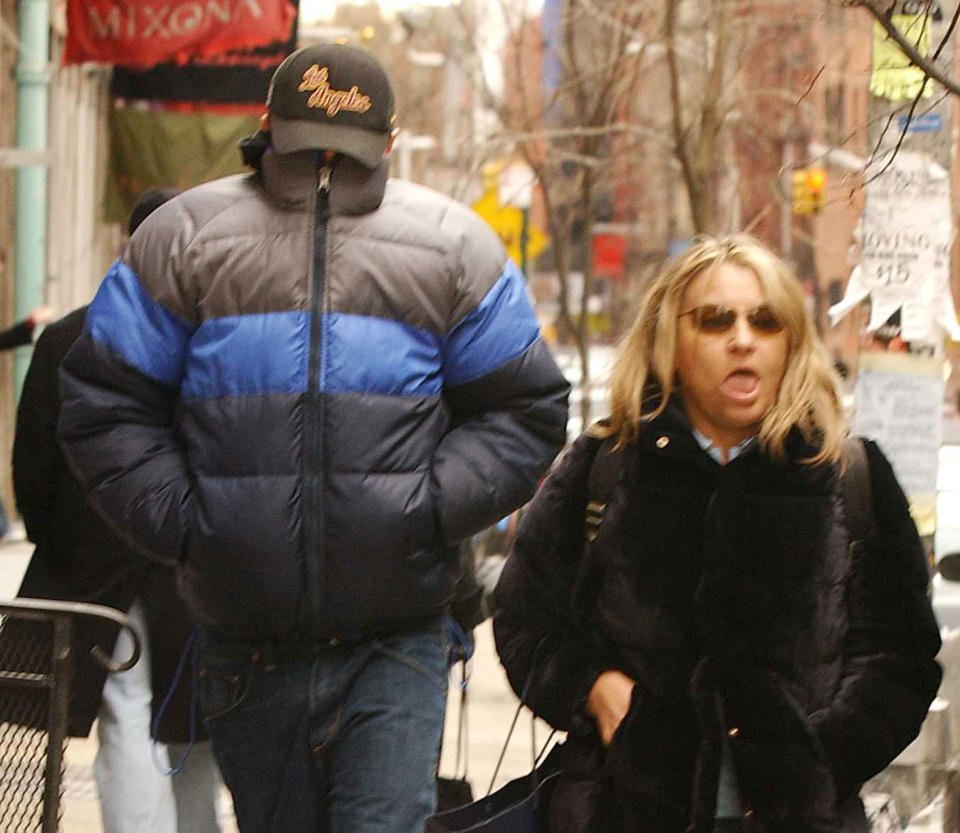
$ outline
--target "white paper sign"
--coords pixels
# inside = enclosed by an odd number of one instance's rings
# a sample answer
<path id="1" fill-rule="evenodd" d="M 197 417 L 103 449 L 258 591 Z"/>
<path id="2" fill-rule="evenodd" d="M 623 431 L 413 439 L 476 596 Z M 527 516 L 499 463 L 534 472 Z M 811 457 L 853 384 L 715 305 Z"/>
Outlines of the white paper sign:
<path id="1" fill-rule="evenodd" d="M 939 339 L 938 328 L 943 327 L 955 338 L 960 336 L 949 285 L 949 257 L 953 234 L 949 178 L 946 171 L 926 155 L 901 151 L 891 168 L 868 185 L 863 219 L 860 263 L 851 276 L 844 299 L 830 310 L 831 321 L 835 323 L 869 295 L 872 307 L 868 330 L 873 331 L 887 321 L 897 310 L 901 311 L 902 339 L 908 342 L 930 342 Z"/>
<path id="2" fill-rule="evenodd" d="M 865 353 L 861 356 L 855 394 L 854 433 L 875 440 L 892 463 L 900 484 L 911 499 L 935 495 L 939 449 L 941 443 L 943 390 L 942 361 L 935 359 L 903 354 Z"/>

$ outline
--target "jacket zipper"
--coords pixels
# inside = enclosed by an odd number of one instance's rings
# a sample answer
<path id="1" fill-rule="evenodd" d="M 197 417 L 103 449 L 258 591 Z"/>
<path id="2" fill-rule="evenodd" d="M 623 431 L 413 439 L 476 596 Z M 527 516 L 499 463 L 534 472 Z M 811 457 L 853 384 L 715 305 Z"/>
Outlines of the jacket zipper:
<path id="1" fill-rule="evenodd" d="M 327 162 L 317 171 L 317 188 L 314 219 L 311 308 L 307 400 L 304 437 L 305 447 L 304 563 L 308 618 L 311 637 L 320 637 L 322 602 L 325 591 L 325 562 L 322 546 L 324 531 L 323 508 L 319 505 L 322 498 L 324 462 L 324 440 L 322 428 L 324 421 L 324 403 L 321 380 L 323 370 L 326 246 L 331 165 Z"/>

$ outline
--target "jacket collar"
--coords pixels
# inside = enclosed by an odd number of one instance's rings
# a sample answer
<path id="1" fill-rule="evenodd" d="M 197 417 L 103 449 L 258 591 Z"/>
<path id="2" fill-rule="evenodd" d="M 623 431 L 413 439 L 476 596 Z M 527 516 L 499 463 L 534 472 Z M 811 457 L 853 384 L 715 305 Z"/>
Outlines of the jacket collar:
<path id="1" fill-rule="evenodd" d="M 679 397 L 673 396 L 662 413 L 653 420 L 641 425 L 637 443 L 637 453 L 686 462 L 701 470 L 711 483 L 717 477 L 731 478 L 745 467 L 751 468 L 766 457 L 762 453 L 757 442 L 750 444 L 743 452 L 726 464 L 719 463 L 698 441 Z"/>
<path id="2" fill-rule="evenodd" d="M 334 160 L 330 183 L 330 212 L 334 215 L 355 215 L 366 214 L 378 208 L 383 198 L 389 174 L 389 162 L 385 157 L 375 169 L 368 169 L 349 157 L 338 155 Z M 311 206 L 317 183 L 317 154 L 313 150 L 281 155 L 267 149 L 260 161 L 260 171 L 264 187 L 272 196 L 293 207 L 301 208 Z"/>
<path id="3" fill-rule="evenodd" d="M 655 453 L 673 456 L 678 455 L 700 459 L 713 465 L 717 465 L 710 456 L 700 445 L 694 436 L 692 427 L 680 400 L 676 397 L 672 397 L 661 414 L 649 423 L 642 424 L 640 435 L 640 444 L 643 449 Z"/>
<path id="4" fill-rule="evenodd" d="M 655 419 L 641 426 L 639 441 L 640 446 L 646 450 L 669 453 L 673 455 L 680 451 L 686 456 L 701 456 L 717 465 L 707 452 L 703 450 L 693 434 L 693 430 L 679 397 L 673 396 L 662 413 Z M 816 443 L 806 439 L 799 427 L 794 426 L 786 437 L 785 448 L 788 460 L 796 460 L 815 455 L 817 451 Z M 761 453 L 758 444 L 756 442 L 735 460 Z"/>

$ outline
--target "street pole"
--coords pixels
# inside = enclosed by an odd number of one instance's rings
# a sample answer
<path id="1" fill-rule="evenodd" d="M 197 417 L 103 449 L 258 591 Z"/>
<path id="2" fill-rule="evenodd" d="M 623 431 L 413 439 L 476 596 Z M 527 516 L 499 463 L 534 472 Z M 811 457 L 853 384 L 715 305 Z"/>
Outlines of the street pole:
<path id="1" fill-rule="evenodd" d="M 21 0 L 19 11 L 19 52 L 16 72 L 17 76 L 18 104 L 16 137 L 18 149 L 26 151 L 46 151 L 47 136 L 49 69 L 49 3 L 45 0 Z M 47 170 L 45 164 L 31 164 L 17 167 L 15 187 L 15 321 L 23 320 L 34 307 L 42 303 L 46 277 L 47 213 Z M 16 350 L 15 365 L 15 383 L 18 395 L 29 363 L 29 350 Z"/>
<path id="2" fill-rule="evenodd" d="M 892 99 L 870 93 L 868 116 L 868 147 L 875 154 L 865 170 L 867 197 L 864 212 L 864 220 L 870 220 L 874 228 L 880 226 L 893 240 L 902 229 L 871 206 L 871 179 L 897 176 L 897 161 L 909 155 L 921 155 L 944 171 L 949 182 L 953 151 L 953 96 L 945 94 L 941 87 L 928 78 L 925 89 L 931 94 L 914 102 L 912 96 Z M 931 50 L 937 49 L 945 35 L 958 0 L 946 0 L 940 3 L 920 4 L 918 18 L 928 15 Z M 943 339 L 939 330 L 934 328 L 926 344 L 909 338 L 913 352 L 931 353 L 943 357 Z M 950 37 L 939 51 L 938 64 L 951 67 L 954 62 L 954 40 Z M 900 0 L 894 10 L 894 15 L 916 10 L 917 4 L 907 0 Z M 886 253 L 892 260 L 904 254 L 893 247 Z M 905 200 L 909 193 L 909 182 L 905 177 L 902 187 Z M 874 51 L 879 47 L 875 40 Z"/>
<path id="3" fill-rule="evenodd" d="M 908 496 L 921 535 L 932 536 L 936 525 L 936 477 L 942 422 L 944 333 L 938 316 L 949 292 L 949 253 L 952 221 L 949 190 L 953 148 L 953 98 L 931 79 L 926 79 L 923 97 L 918 97 L 923 75 L 890 47 L 883 31 L 875 28 L 870 85 L 868 147 L 874 154 L 865 170 L 866 201 L 863 215 L 859 279 L 871 298 L 871 319 L 860 334 L 855 426 L 879 441 L 892 463 Z M 952 38 L 942 43 L 958 0 L 919 4 L 900 0 L 891 19 L 917 43 L 925 42 L 941 66 L 953 66 L 955 49 Z M 896 396 L 911 389 L 915 393 L 900 403 Z M 929 38 L 921 35 L 924 25 L 929 26 Z"/>
<path id="4" fill-rule="evenodd" d="M 793 142 L 789 135 L 784 135 L 782 147 L 781 170 L 782 193 L 787 197 L 781 202 L 780 225 L 780 238 L 781 257 L 788 263 L 793 263 L 793 245 L 792 241 L 793 209 L 791 197 L 792 175 L 794 160 L 794 153 Z"/>
<path id="5" fill-rule="evenodd" d="M 529 207 L 525 206 L 521 208 L 522 214 L 520 245 L 521 253 L 521 270 L 525 279 L 529 279 L 528 270 L 528 254 L 529 232 Z"/>
<path id="6" fill-rule="evenodd" d="M 515 159 L 500 171 L 498 178 L 498 189 L 504 204 L 512 206 L 520 211 L 520 233 L 519 246 L 520 266 L 525 278 L 528 278 L 530 238 L 530 212 L 533 194 L 534 173 L 525 162 Z"/>

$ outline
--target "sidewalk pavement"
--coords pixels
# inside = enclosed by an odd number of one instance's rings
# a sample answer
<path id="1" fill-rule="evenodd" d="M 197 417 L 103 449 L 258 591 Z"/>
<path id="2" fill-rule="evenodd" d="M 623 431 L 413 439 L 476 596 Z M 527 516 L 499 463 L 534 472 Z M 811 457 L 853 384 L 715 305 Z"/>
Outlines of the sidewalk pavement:
<path id="1" fill-rule="evenodd" d="M 489 620 L 475 630 L 476 652 L 468 667 L 467 750 L 467 773 L 476 798 L 485 795 L 516 707 L 517 699 L 510 689 L 495 654 Z M 88 739 L 70 739 L 67 747 L 61 825 L 62 833 L 103 833 L 92 767 L 96 749 L 95 731 Z M 531 722 L 527 712 L 519 721 L 494 786 L 500 785 L 529 771 L 531 764 Z M 32 550 L 32 545 L 27 542 L 0 542 L 0 599 L 9 599 L 15 595 Z M 456 773 L 457 731 L 460 702 L 460 666 L 451 673 L 446 726 L 440 769 L 441 775 L 452 776 Z M 218 807 L 223 833 L 237 833 L 229 795 L 225 789 Z M 537 744 L 542 744 L 549 734 L 546 725 L 537 720 L 535 735 Z"/>

